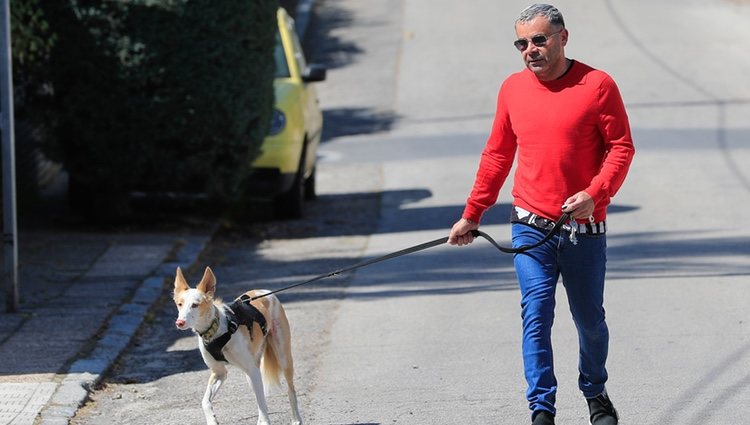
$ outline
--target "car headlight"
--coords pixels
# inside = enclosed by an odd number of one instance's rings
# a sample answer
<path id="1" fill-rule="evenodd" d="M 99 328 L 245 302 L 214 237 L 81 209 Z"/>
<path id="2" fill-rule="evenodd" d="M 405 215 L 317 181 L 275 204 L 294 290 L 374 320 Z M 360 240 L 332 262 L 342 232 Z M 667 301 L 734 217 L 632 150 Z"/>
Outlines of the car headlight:
<path id="1" fill-rule="evenodd" d="M 284 128 L 286 124 L 286 118 L 284 113 L 278 109 L 274 109 L 272 115 L 270 128 L 269 135 L 273 136 L 279 134 Z"/>

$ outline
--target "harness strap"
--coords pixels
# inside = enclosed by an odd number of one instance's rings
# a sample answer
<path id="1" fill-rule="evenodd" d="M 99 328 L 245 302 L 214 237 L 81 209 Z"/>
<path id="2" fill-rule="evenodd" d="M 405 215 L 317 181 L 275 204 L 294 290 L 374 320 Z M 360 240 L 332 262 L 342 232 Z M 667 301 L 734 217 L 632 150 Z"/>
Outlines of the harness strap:
<path id="1" fill-rule="evenodd" d="M 247 326 L 250 331 L 253 323 L 253 322 L 258 323 L 264 335 L 268 334 L 266 319 L 264 315 L 254 306 L 251 304 L 252 298 L 246 294 L 243 294 L 230 305 L 230 307 L 234 312 L 239 324 Z"/>
<path id="2" fill-rule="evenodd" d="M 209 342 L 203 341 L 204 346 L 211 356 L 218 361 L 224 362 L 228 362 L 223 354 L 223 349 L 236 331 L 239 326 L 246 326 L 252 338 L 252 327 L 253 323 L 258 323 L 262 331 L 264 336 L 268 333 L 266 320 L 264 315 L 254 306 L 249 302 L 253 299 L 244 293 L 231 304 L 225 307 L 225 312 L 227 319 L 227 332 Z"/>
<path id="3" fill-rule="evenodd" d="M 204 346 L 209 353 L 215 360 L 223 362 L 228 362 L 224 355 L 222 351 L 224 347 L 229 341 L 233 333 L 229 331 L 214 339 L 207 343 L 203 341 Z"/>

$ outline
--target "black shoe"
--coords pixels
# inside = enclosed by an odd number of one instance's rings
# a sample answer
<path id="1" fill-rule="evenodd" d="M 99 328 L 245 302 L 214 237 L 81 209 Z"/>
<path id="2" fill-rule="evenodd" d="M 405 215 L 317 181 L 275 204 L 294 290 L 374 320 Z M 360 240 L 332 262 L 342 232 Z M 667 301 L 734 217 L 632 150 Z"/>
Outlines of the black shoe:
<path id="1" fill-rule="evenodd" d="M 554 419 L 554 415 L 548 411 L 542 410 L 538 410 L 533 413 L 532 418 L 532 425 L 555 425 Z"/>
<path id="2" fill-rule="evenodd" d="M 590 413 L 590 425 L 618 425 L 618 416 L 617 412 L 608 396 L 605 392 L 596 397 L 587 400 Z"/>

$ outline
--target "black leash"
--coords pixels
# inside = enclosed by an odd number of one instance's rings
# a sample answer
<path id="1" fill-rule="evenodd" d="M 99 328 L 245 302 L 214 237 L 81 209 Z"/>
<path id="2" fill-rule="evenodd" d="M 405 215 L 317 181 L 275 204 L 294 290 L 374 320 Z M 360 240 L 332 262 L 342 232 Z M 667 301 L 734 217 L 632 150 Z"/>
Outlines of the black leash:
<path id="1" fill-rule="evenodd" d="M 542 245 L 547 242 L 565 226 L 565 224 L 571 220 L 571 217 L 569 213 L 563 213 L 554 226 L 545 236 L 544 238 L 534 244 L 526 245 L 516 248 L 510 248 L 499 245 L 495 240 L 485 233 L 478 230 L 473 230 L 472 233 L 475 237 L 480 236 L 484 238 L 500 251 L 504 253 L 514 254 L 524 252 Z"/>
<path id="2" fill-rule="evenodd" d="M 251 301 L 294 288 L 360 268 L 406 255 L 427 249 L 447 243 L 449 237 L 443 237 L 375 258 L 357 263 L 351 266 L 333 271 L 327 274 L 317 276 L 308 280 L 301 282 L 260 295 L 250 298 Z M 570 214 L 563 213 L 554 226 L 545 236 L 544 238 L 534 244 L 526 245 L 516 248 L 511 248 L 502 246 L 486 233 L 478 230 L 472 230 L 471 232 L 474 237 L 482 237 L 485 239 L 501 252 L 511 254 L 524 252 L 542 245 L 550 240 L 553 236 L 559 232 L 562 228 L 571 218 Z"/>

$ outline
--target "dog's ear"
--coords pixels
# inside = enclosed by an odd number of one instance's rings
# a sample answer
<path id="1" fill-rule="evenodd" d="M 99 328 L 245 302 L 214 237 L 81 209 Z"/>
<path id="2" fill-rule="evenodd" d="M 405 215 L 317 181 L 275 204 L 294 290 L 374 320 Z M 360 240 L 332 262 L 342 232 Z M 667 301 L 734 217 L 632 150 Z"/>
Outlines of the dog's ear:
<path id="1" fill-rule="evenodd" d="M 176 275 L 174 283 L 174 294 L 190 289 L 188 284 L 184 276 L 180 267 L 178 267 L 176 271 Z"/>
<path id="2" fill-rule="evenodd" d="M 197 289 L 203 292 L 212 296 L 214 295 L 216 287 L 216 280 L 215 276 L 210 268 L 211 267 L 206 267 L 203 277 L 197 287 Z"/>

